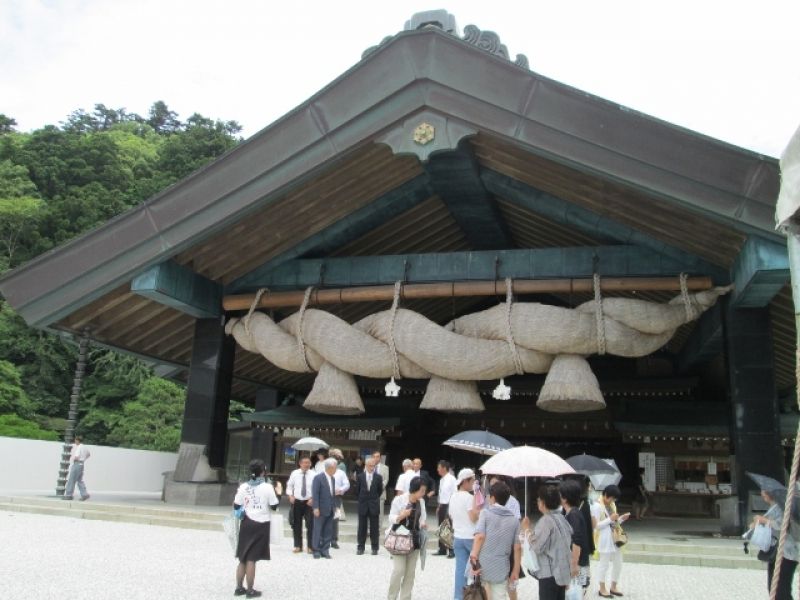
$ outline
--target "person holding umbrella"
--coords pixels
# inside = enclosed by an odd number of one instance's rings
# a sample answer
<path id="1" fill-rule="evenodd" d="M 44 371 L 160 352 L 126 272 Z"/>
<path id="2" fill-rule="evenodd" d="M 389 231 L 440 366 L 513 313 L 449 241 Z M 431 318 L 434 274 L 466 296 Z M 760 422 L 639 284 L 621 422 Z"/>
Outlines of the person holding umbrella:
<path id="1" fill-rule="evenodd" d="M 767 589 L 770 591 L 775 567 L 777 544 L 784 517 L 784 508 L 786 501 L 786 488 L 776 480 L 764 476 L 748 473 L 751 478 L 760 486 L 762 499 L 770 506 L 763 516 L 759 515 L 754 518 L 753 528 L 758 524 L 769 526 L 773 533 L 773 546 L 767 554 L 768 566 Z M 800 556 L 800 526 L 796 507 L 793 507 L 788 534 L 783 549 L 783 559 L 779 576 L 776 600 L 792 600 L 791 588 L 794 575 Z"/>

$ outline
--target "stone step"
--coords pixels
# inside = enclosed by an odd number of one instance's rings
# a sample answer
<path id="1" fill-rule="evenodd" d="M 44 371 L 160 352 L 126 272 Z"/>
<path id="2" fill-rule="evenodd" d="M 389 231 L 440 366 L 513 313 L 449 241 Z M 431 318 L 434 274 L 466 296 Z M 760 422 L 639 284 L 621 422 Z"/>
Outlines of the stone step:
<path id="1" fill-rule="evenodd" d="M 216 523 L 204 520 L 171 517 L 123 512 L 115 513 L 110 511 L 86 510 L 65 506 L 61 507 L 34 505 L 26 505 L 19 503 L 6 503 L 0 502 L 0 510 L 12 512 L 29 513 L 66 517 L 80 519 L 162 526 L 187 529 L 218 531 L 222 532 L 221 517 Z"/>
<path id="2" fill-rule="evenodd" d="M 752 556 L 742 553 L 740 557 L 726 556 L 714 556 L 692 555 L 673 553 L 665 553 L 626 551 L 624 555 L 624 561 L 631 563 L 642 563 L 656 565 L 665 565 L 735 569 L 765 570 L 766 564 Z"/>
<path id="3" fill-rule="evenodd" d="M 664 543 L 654 542 L 630 542 L 626 547 L 626 552 L 639 552 L 653 554 L 677 554 L 695 556 L 733 557 L 734 558 L 747 557 L 743 551 L 741 543 L 731 541 L 731 544 L 720 545 L 704 544 L 700 543 L 696 544 L 689 543 L 685 544 Z"/>
<path id="4" fill-rule="evenodd" d="M 57 510 L 68 509 L 74 509 L 82 512 L 124 514 L 155 517 L 220 523 L 225 511 L 209 512 L 156 506 L 152 507 L 123 504 L 101 503 L 92 501 L 82 502 L 78 500 L 69 501 L 55 498 L 43 498 L 15 497 L 0 497 L 0 503 L 7 505 L 48 508 Z M 23 512 L 35 512 L 30 509 Z"/>

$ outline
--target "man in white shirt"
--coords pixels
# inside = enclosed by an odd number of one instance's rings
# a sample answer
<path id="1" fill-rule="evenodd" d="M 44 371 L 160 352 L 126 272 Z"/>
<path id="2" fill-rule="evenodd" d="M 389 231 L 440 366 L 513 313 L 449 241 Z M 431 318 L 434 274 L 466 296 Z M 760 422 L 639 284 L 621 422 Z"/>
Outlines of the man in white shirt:
<path id="1" fill-rule="evenodd" d="M 380 451 L 375 451 L 372 455 L 374 462 L 376 472 L 381 475 L 382 480 L 384 487 L 380 500 L 379 520 L 384 510 L 386 499 L 387 490 L 390 484 L 389 473 L 389 468 L 381 460 L 382 456 Z"/>
<path id="2" fill-rule="evenodd" d="M 336 471 L 334 475 L 335 489 L 335 499 L 336 513 L 334 517 L 331 548 L 339 549 L 338 541 L 339 523 L 343 510 L 343 495 L 350 489 L 350 483 L 345 471 L 337 465 Z M 343 465 L 343 457 L 340 451 L 336 456 L 340 458 L 339 463 Z M 335 456 L 331 452 L 331 457 Z"/>
<path id="3" fill-rule="evenodd" d="M 439 485 L 437 514 L 438 524 L 440 524 L 447 518 L 450 500 L 457 488 L 456 479 L 450 472 L 450 465 L 448 461 L 440 460 L 437 466 L 437 471 L 440 477 Z M 435 555 L 443 556 L 446 555 L 450 558 L 455 558 L 454 550 L 447 548 L 439 541 L 439 550 Z"/>
<path id="4" fill-rule="evenodd" d="M 71 462 L 65 492 L 63 498 L 65 500 L 73 500 L 74 489 L 77 483 L 80 495 L 80 500 L 84 501 L 90 498 L 83 480 L 84 470 L 84 463 L 91 456 L 89 451 L 82 443 L 82 438 L 79 436 L 75 436 L 70 455 Z"/>
<path id="5" fill-rule="evenodd" d="M 410 480 L 417 476 L 413 469 L 413 463 L 411 459 L 404 459 L 402 463 L 402 474 L 399 475 L 395 486 L 396 496 L 407 494 L 409 490 Z"/>
<path id="6" fill-rule="evenodd" d="M 302 457 L 299 463 L 299 468 L 292 472 L 287 483 L 286 491 L 291 505 L 290 510 L 290 519 L 292 526 L 294 538 L 294 553 L 302 553 L 302 530 L 304 520 L 306 527 L 307 552 L 312 554 L 313 525 L 312 506 L 312 492 L 311 485 L 316 474 L 311 468 L 311 461 L 309 457 Z"/>

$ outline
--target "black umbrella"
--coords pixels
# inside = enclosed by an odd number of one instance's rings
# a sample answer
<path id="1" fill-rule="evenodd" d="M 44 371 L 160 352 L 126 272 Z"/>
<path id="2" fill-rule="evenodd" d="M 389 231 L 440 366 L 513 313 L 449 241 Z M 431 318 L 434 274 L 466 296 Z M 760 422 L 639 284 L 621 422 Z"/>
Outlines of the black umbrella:
<path id="1" fill-rule="evenodd" d="M 455 448 L 484 455 L 494 455 L 503 450 L 508 449 L 513 447 L 512 443 L 500 436 L 487 431 L 472 430 L 459 433 L 446 440 L 443 444 Z"/>
<path id="2" fill-rule="evenodd" d="M 566 459 L 566 462 L 578 473 L 589 476 L 599 474 L 610 474 L 619 473 L 618 469 L 602 459 L 592 455 L 585 454 L 576 455 Z"/>

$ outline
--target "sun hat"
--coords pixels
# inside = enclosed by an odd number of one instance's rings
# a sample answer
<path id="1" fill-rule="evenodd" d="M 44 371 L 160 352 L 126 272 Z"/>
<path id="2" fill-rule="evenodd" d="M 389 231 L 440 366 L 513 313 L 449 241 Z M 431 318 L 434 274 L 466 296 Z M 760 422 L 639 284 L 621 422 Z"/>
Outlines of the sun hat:
<path id="1" fill-rule="evenodd" d="M 475 478 L 475 474 L 473 470 L 468 468 L 464 468 L 459 471 L 457 478 L 456 485 L 460 486 L 462 482 L 466 480 L 471 478 Z"/>

